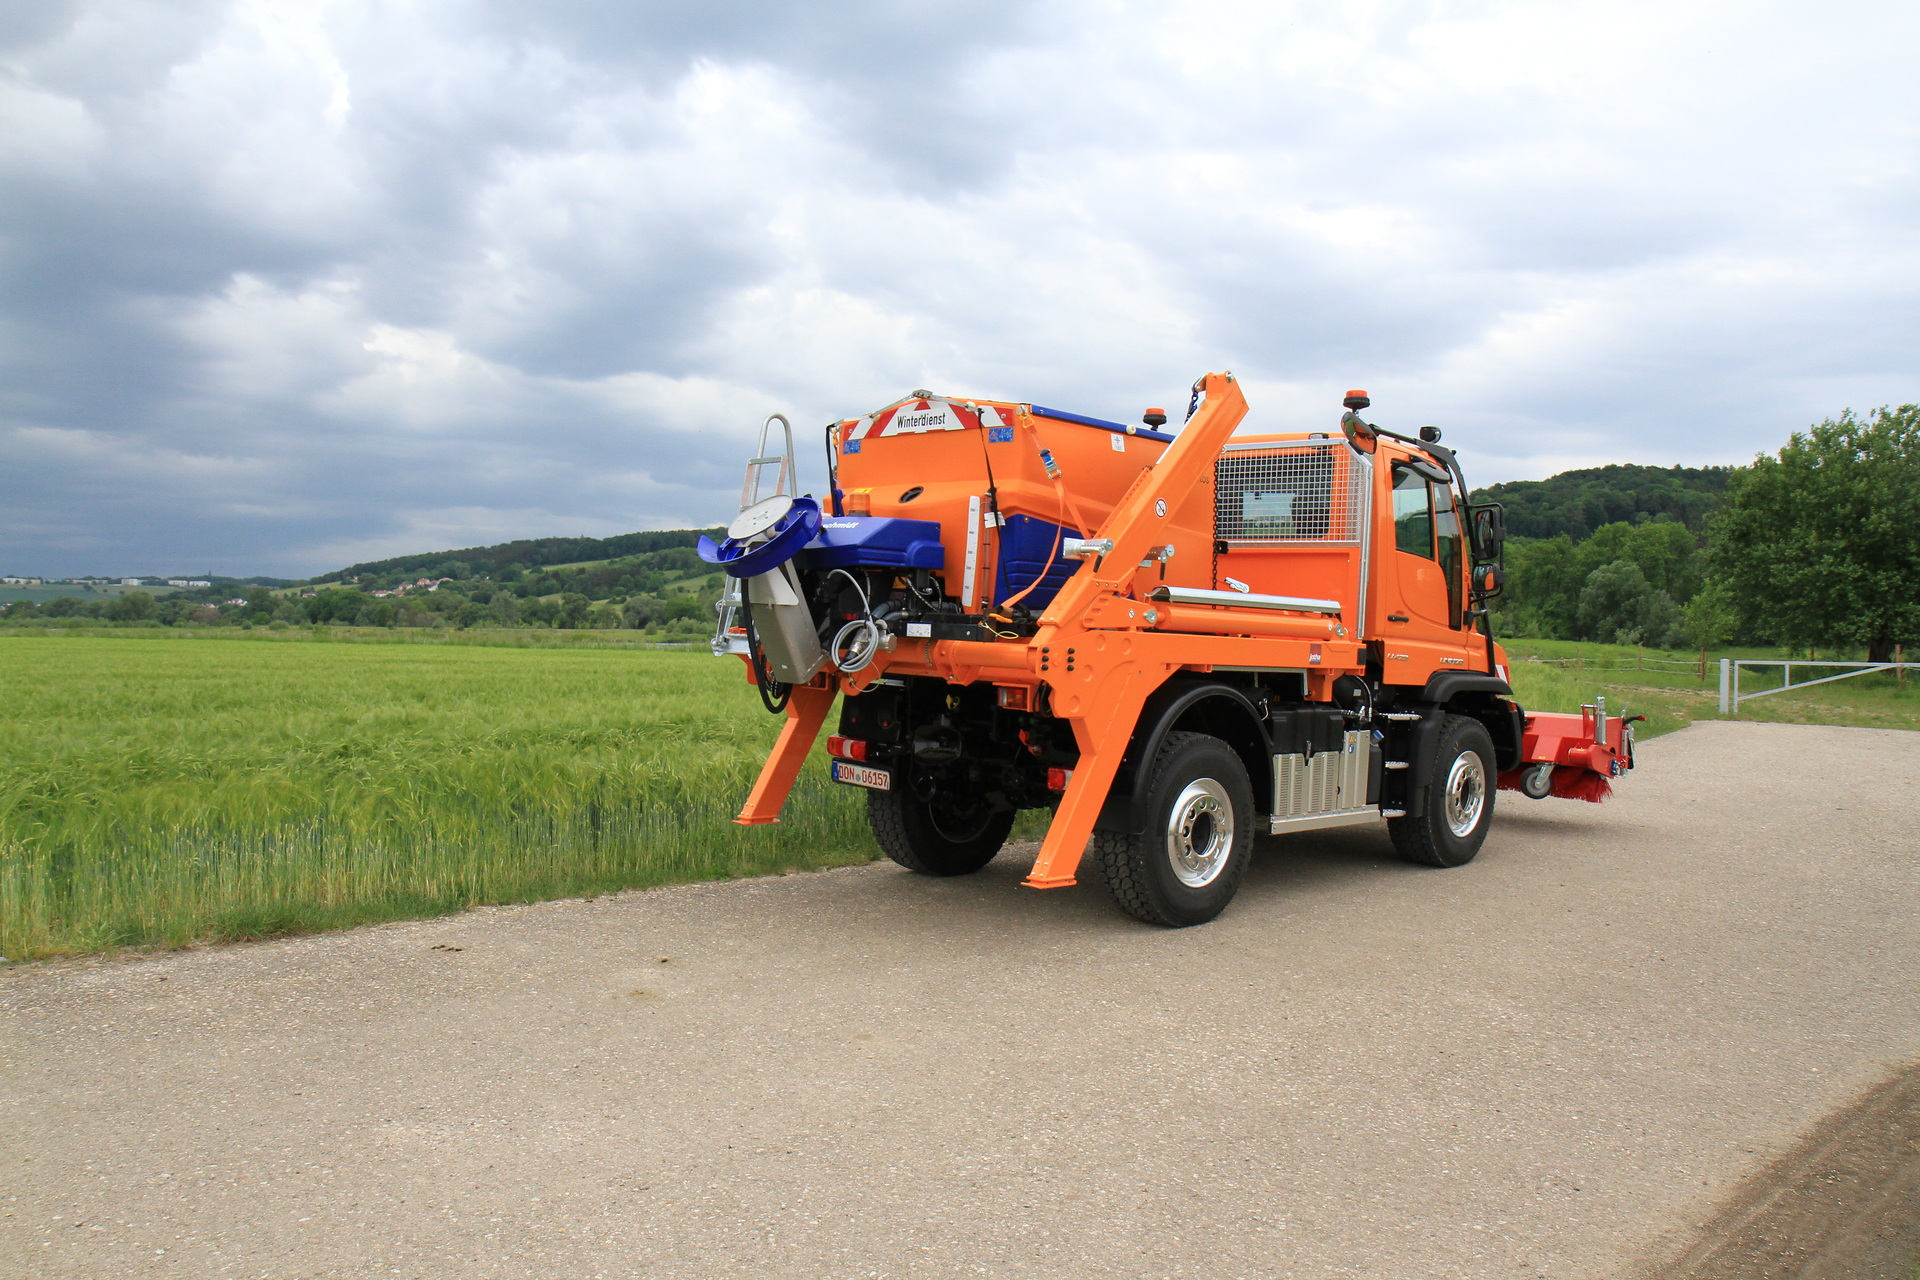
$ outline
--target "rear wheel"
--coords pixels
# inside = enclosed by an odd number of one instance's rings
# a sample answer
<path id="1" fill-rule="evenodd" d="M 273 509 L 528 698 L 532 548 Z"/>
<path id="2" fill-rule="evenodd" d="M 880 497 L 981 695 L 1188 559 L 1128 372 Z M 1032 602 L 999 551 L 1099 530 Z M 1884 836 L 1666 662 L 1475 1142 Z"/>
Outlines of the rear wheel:
<path id="1" fill-rule="evenodd" d="M 995 810 L 984 798 L 939 789 L 927 800 L 916 799 L 909 788 L 868 792 L 868 817 L 875 839 L 894 862 L 921 874 L 944 877 L 972 874 L 987 865 L 1004 845 L 1016 816 L 1012 810 Z"/>
<path id="2" fill-rule="evenodd" d="M 1494 807 L 1495 754 L 1491 738 L 1483 723 L 1464 716 L 1447 715 L 1442 725 L 1432 780 L 1423 815 L 1391 819 L 1387 827 L 1396 850 L 1411 862 L 1447 869 L 1463 865 L 1476 857 L 1490 828 Z"/>
<path id="3" fill-rule="evenodd" d="M 1172 927 L 1194 926 L 1217 917 L 1237 892 L 1251 856 L 1253 809 L 1252 789 L 1241 758 L 1222 740 L 1196 732 L 1167 733 L 1147 773 L 1148 811 L 1145 829 L 1137 834 L 1096 832 L 1091 854 L 1111 895 L 1123 910 L 1145 922 Z"/>

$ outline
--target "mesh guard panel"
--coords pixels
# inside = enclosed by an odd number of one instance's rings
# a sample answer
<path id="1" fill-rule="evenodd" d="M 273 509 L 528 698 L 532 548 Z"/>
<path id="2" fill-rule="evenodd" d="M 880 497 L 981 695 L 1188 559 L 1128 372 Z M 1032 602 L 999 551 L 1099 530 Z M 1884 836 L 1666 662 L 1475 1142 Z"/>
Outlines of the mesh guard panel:
<path id="1" fill-rule="evenodd" d="M 1216 464 L 1216 538 L 1235 543 L 1274 544 L 1307 542 L 1330 543 L 1358 543 L 1360 536 L 1367 472 L 1346 450 L 1317 445 L 1302 446 L 1289 444 L 1224 455 Z"/>

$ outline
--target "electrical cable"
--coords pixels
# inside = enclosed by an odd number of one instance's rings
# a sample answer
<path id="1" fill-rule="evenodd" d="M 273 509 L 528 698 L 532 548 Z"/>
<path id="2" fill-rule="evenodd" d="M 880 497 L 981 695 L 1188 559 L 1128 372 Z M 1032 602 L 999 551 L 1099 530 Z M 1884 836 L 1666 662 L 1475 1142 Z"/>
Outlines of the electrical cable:
<path id="1" fill-rule="evenodd" d="M 1002 566 L 1000 556 L 1003 541 L 1004 521 L 1000 514 L 997 498 L 997 484 L 993 472 L 987 438 L 987 429 L 982 423 L 978 431 L 982 447 L 983 461 L 988 481 L 986 496 L 989 510 L 993 513 L 993 525 L 995 532 L 994 555 L 994 572 L 990 576 L 984 603 L 989 607 L 982 611 L 990 616 L 1000 607 L 992 600 L 997 593 L 997 579 L 1001 576 Z M 980 414 L 976 408 L 976 421 Z"/>
<path id="2" fill-rule="evenodd" d="M 849 674 L 862 670 L 873 662 L 882 646 L 882 628 L 873 615 L 870 599 L 864 587 L 856 577 L 844 569 L 836 568 L 828 575 L 846 577 L 861 599 L 863 616 L 850 621 L 837 630 L 832 640 L 830 652 L 836 669 Z M 842 657 L 841 649 L 844 642 L 849 645 L 846 656 Z M 856 632 L 865 632 L 864 636 L 857 640 L 850 639 Z"/>

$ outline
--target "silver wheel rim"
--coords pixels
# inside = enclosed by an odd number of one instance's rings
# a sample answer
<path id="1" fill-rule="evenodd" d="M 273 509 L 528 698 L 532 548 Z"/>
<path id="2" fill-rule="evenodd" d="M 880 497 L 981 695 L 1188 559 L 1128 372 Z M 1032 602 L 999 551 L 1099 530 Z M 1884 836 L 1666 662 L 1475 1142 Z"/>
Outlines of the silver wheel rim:
<path id="1" fill-rule="evenodd" d="M 1201 778 L 1189 783 L 1176 800 L 1170 812 L 1166 835 L 1166 846 L 1171 867 L 1177 879 L 1190 888 L 1206 887 L 1222 873 L 1231 850 L 1235 833 L 1233 812 L 1229 796 L 1222 784 L 1212 778 Z"/>
<path id="2" fill-rule="evenodd" d="M 1477 752 L 1464 751 L 1454 760 L 1449 771 L 1445 789 L 1445 819 L 1454 836 L 1465 839 L 1479 824 L 1486 802 L 1486 776 L 1484 764 Z"/>

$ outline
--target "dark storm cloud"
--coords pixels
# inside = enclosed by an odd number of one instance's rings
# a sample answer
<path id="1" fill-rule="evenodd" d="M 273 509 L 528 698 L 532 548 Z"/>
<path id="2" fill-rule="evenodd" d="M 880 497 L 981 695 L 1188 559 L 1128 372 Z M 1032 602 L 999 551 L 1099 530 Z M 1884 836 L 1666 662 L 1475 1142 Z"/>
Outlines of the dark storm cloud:
<path id="1" fill-rule="evenodd" d="M 1366 6 L 1033 2 L 623 4 L 600 0 L 393 7 L 352 0 L 96 0 L 6 6 L 0 25 L 0 564 L 11 571 L 313 571 L 376 555 L 524 536 L 707 523 L 726 515 L 753 426 L 772 409 L 813 425 L 925 384 L 1133 416 L 1213 366 L 1241 371 L 1263 425 L 1326 426 L 1346 385 L 1370 383 L 1396 421 L 1443 420 L 1487 480 L 1606 460 L 1733 461 L 1838 408 L 1913 397 L 1920 261 L 1910 123 L 1896 56 L 1916 24 L 1893 6 L 1839 5 L 1815 21 L 1794 11 L 1603 5 Z M 813 426 L 801 433 L 808 474 L 818 472 Z"/>

